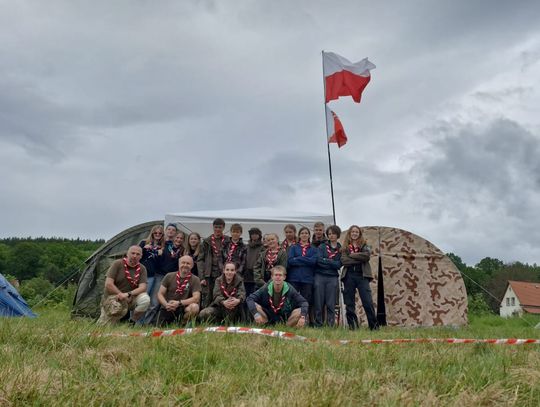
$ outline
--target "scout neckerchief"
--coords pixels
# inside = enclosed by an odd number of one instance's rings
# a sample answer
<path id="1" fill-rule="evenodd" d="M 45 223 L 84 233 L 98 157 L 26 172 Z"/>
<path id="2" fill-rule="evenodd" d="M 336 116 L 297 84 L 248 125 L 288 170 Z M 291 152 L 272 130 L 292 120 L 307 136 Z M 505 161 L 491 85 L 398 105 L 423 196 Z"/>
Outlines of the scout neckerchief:
<path id="1" fill-rule="evenodd" d="M 290 244 L 288 240 L 284 240 L 282 244 L 282 248 L 283 250 L 287 250 L 288 247 L 293 245 L 296 244 L 296 240 L 293 240 Z"/>
<path id="2" fill-rule="evenodd" d="M 268 269 L 272 268 L 275 264 L 277 260 L 279 249 L 279 247 L 273 251 L 271 249 L 267 249 L 267 251 L 265 259 L 268 267 L 267 266 Z"/>
<path id="3" fill-rule="evenodd" d="M 281 299 L 277 307 L 273 305 L 273 296 L 269 296 L 269 303 L 272 310 L 276 315 L 283 307 L 285 303 L 286 297 L 287 296 L 283 295 L 282 294 Z"/>
<path id="4" fill-rule="evenodd" d="M 150 243 L 151 248 L 146 250 L 150 251 L 149 252 L 149 256 L 147 257 L 151 258 L 157 256 L 159 256 L 158 250 L 162 247 L 156 243 L 153 239 Z"/>
<path id="5" fill-rule="evenodd" d="M 182 296 L 190 279 L 192 275 L 192 272 L 188 273 L 186 277 L 184 278 L 182 282 L 181 283 L 181 278 L 180 271 L 178 271 L 176 277 L 176 281 L 177 287 L 175 291 L 175 293 L 180 295 L 181 296 Z"/>
<path id="6" fill-rule="evenodd" d="M 237 288 L 233 288 L 230 292 L 226 290 L 224 283 L 226 282 L 225 278 L 223 278 L 223 280 L 220 286 L 221 291 L 226 298 L 229 298 L 234 297 L 234 296 L 237 292 Z"/>
<path id="7" fill-rule="evenodd" d="M 227 258 L 226 262 L 231 262 L 233 256 L 236 249 L 238 245 L 238 241 L 237 243 L 235 243 L 231 241 L 231 243 L 230 247 L 228 251 Z"/>
<path id="8" fill-rule="evenodd" d="M 139 263 L 134 267 L 136 267 L 135 271 L 135 275 L 132 279 L 131 274 L 129 271 L 129 264 L 127 258 L 123 258 L 124 270 L 125 276 L 132 288 L 134 289 L 138 287 L 138 285 L 140 277 L 141 268 Z"/>
<path id="9" fill-rule="evenodd" d="M 307 251 L 310 247 L 310 243 L 308 241 L 306 244 L 302 244 L 301 241 L 299 244 L 301 248 L 302 252 L 302 257 L 305 257 L 307 253 Z"/>
<path id="10" fill-rule="evenodd" d="M 330 244 L 328 244 L 327 246 L 326 244 L 326 248 L 327 254 L 329 259 L 333 260 L 335 256 L 336 256 L 339 251 L 339 247 L 337 246 L 335 249 L 331 248 Z M 331 251 L 334 250 L 336 251 Z"/>
<path id="11" fill-rule="evenodd" d="M 360 247 L 358 246 L 354 246 L 353 244 L 349 244 L 349 252 L 352 253 L 359 253 L 360 251 Z"/>
<path id="12" fill-rule="evenodd" d="M 216 242 L 216 238 L 214 234 L 212 234 L 211 239 L 211 244 L 213 251 L 214 255 L 217 256 L 219 252 L 217 248 Z M 222 236 L 221 239 L 221 246 L 223 246 L 224 240 L 224 236 Z"/>
<path id="13" fill-rule="evenodd" d="M 175 258 L 177 257 L 179 252 L 181 248 L 181 246 L 177 247 L 174 246 L 174 244 L 169 247 L 170 256 L 173 258 Z"/>

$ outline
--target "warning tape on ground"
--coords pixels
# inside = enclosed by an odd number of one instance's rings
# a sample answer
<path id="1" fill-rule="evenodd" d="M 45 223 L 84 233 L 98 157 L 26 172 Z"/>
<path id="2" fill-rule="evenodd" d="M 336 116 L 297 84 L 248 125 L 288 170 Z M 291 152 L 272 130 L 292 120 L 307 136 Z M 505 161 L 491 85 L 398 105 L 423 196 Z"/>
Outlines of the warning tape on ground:
<path id="1" fill-rule="evenodd" d="M 355 344 L 394 344 L 417 343 L 436 343 L 459 344 L 477 344 L 481 343 L 499 345 L 511 345 L 540 344 L 540 339 L 519 339 L 515 338 L 497 339 L 452 338 L 411 338 L 389 339 L 369 339 L 347 340 L 328 340 L 301 336 L 294 333 L 281 331 L 258 328 L 217 326 L 219 327 L 195 328 L 191 328 L 164 330 L 159 330 L 147 332 L 115 333 L 93 334 L 94 336 L 103 337 L 157 337 L 180 336 L 201 333 L 219 333 L 259 335 L 294 341 L 309 342 L 328 343 L 340 345 Z"/>

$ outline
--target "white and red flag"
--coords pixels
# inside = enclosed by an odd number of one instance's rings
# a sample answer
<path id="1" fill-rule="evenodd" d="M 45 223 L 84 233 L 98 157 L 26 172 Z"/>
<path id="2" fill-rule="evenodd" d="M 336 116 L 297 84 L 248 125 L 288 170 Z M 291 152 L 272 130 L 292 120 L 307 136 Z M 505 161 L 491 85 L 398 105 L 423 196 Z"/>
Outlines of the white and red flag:
<path id="1" fill-rule="evenodd" d="M 328 143 L 337 143 L 339 148 L 346 144 L 347 138 L 342 124 L 338 117 L 332 110 L 325 106 L 326 114 Z"/>
<path id="2" fill-rule="evenodd" d="M 351 96 L 355 102 L 360 103 L 362 92 L 371 79 L 370 70 L 377 67 L 366 58 L 358 62 L 354 63 L 335 53 L 331 52 L 323 52 L 323 68 L 325 79 L 325 104 L 342 96 Z"/>

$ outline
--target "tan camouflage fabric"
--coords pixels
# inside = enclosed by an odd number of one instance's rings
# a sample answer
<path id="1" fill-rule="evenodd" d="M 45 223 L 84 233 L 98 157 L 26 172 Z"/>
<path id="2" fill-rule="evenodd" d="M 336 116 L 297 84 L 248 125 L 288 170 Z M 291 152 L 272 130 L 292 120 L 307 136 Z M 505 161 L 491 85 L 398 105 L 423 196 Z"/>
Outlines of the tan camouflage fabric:
<path id="1" fill-rule="evenodd" d="M 361 227 L 363 235 L 372 249 L 370 264 L 375 278 L 371 283 L 373 301 L 377 311 L 377 296 L 379 257 L 382 262 L 383 281 L 386 312 L 386 321 L 388 326 L 403 326 L 408 327 L 449 325 L 454 327 L 468 324 L 467 311 L 468 304 L 464 283 L 459 271 L 448 257 L 433 244 L 419 236 L 407 231 L 396 228 L 373 226 Z M 363 325 L 367 326 L 367 321 L 358 294 L 356 305 L 357 313 Z"/>

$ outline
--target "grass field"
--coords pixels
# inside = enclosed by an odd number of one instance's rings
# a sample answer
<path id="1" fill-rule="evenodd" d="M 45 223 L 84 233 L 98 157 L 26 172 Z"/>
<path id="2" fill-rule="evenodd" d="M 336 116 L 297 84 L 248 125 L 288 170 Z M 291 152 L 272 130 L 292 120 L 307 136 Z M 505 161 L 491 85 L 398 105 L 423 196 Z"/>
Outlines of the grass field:
<path id="1" fill-rule="evenodd" d="M 333 406 L 382 405 L 386 406 L 447 405 L 467 406 L 490 405 L 540 406 L 540 345 L 430 344 L 337 345 L 322 342 L 308 343 L 256 336 L 213 333 L 159 338 L 140 338 L 96 337 L 88 333 L 137 331 L 124 325 L 116 328 L 97 328 L 91 321 L 71 320 L 67 310 L 42 310 L 38 319 L 0 319 L 0 406 L 139 405 Z M 450 328 L 416 329 L 385 328 L 375 333 L 364 330 L 353 332 L 340 329 L 303 329 L 294 331 L 303 336 L 327 339 L 407 338 L 430 337 L 493 338 L 540 338 L 540 331 L 533 327 L 539 320 L 534 318 L 506 320 L 493 316 L 473 318 L 468 327 L 457 329 Z"/>

